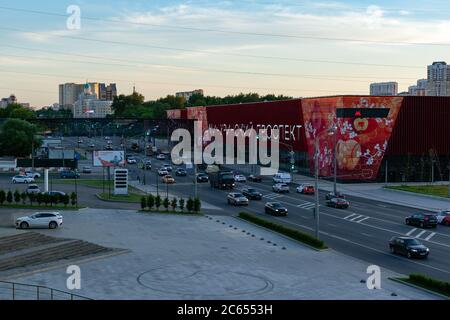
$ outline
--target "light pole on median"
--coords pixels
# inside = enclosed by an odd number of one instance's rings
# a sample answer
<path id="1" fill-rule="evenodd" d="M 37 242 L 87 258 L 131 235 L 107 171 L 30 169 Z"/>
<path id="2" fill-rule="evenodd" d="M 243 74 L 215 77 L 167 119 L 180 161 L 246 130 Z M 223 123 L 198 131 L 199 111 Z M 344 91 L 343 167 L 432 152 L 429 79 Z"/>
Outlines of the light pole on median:
<path id="1" fill-rule="evenodd" d="M 333 135 L 334 139 L 334 143 L 333 148 L 334 149 L 333 154 L 334 154 L 333 161 L 333 191 L 336 196 L 337 192 L 337 136 L 338 128 L 336 124 L 335 124 L 329 129 L 328 133 L 329 135 Z"/>
<path id="2" fill-rule="evenodd" d="M 316 239 L 319 239 L 319 194 L 318 189 L 319 169 L 319 142 L 318 137 L 315 137 L 314 160 L 315 166 L 314 164 L 315 170 L 315 223 L 315 235 Z"/>

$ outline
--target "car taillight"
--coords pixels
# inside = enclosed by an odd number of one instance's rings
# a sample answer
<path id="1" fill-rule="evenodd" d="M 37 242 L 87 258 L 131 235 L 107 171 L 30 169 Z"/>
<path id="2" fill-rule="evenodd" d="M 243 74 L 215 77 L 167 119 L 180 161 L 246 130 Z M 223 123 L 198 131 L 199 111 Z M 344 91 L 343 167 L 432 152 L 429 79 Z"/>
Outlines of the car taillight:
<path id="1" fill-rule="evenodd" d="M 429 217 L 425 217 L 424 220 L 429 220 Z"/>

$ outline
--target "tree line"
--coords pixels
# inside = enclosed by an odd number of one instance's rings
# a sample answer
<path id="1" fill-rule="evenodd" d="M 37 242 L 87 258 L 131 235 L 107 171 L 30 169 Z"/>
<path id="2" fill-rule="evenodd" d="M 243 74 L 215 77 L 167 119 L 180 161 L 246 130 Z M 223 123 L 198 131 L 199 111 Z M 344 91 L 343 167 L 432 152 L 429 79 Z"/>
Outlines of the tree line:
<path id="1" fill-rule="evenodd" d="M 171 208 L 173 212 L 176 212 L 179 208 L 179 212 L 183 213 L 186 208 L 188 213 L 194 212 L 195 213 L 199 213 L 201 209 L 201 202 L 199 198 L 193 198 L 189 197 L 187 201 L 182 198 L 178 199 L 175 197 L 171 200 L 167 198 L 162 199 L 158 194 L 156 197 L 151 194 L 150 195 L 141 197 L 141 210 L 148 210 L 153 211 L 155 208 L 157 212 L 162 206 L 167 212 Z"/>
<path id="2" fill-rule="evenodd" d="M 5 203 L 9 205 L 13 204 L 20 205 L 18 204 L 26 205 L 27 201 L 30 206 L 36 205 L 41 206 L 43 203 L 45 206 L 49 205 L 51 206 L 61 204 L 67 207 L 70 203 L 73 207 L 77 204 L 77 195 L 74 191 L 70 195 L 66 194 L 62 195 L 60 194 L 38 193 L 33 193 L 21 192 L 17 190 L 13 193 L 12 191 L 8 191 L 0 190 L 0 206 L 3 206 Z"/>

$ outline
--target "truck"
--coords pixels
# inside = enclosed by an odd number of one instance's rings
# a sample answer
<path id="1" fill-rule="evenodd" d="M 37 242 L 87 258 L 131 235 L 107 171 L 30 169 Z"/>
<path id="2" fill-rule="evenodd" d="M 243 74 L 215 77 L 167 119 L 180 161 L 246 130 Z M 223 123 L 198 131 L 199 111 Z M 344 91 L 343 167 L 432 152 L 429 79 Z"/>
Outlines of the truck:
<path id="1" fill-rule="evenodd" d="M 211 185 L 211 187 L 222 189 L 233 189 L 235 186 L 235 182 L 234 177 L 232 172 L 228 171 L 222 171 L 215 171 L 208 173 L 209 180 Z"/>

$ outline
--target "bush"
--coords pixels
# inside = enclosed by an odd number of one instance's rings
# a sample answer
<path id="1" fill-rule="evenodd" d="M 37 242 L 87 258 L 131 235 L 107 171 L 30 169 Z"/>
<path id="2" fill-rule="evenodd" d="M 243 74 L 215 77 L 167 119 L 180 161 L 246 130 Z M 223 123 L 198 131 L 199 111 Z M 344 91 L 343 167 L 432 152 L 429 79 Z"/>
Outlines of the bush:
<path id="1" fill-rule="evenodd" d="M 195 198 L 193 204 L 193 209 L 195 213 L 196 213 L 200 212 L 201 208 L 201 202 L 199 198 Z"/>
<path id="2" fill-rule="evenodd" d="M 6 200 L 6 194 L 4 190 L 0 190 L 0 205 L 4 205 L 3 204 Z"/>
<path id="3" fill-rule="evenodd" d="M 26 192 L 22 192 L 20 195 L 22 202 L 23 205 L 27 204 L 26 203 L 26 201 L 27 197 L 28 197 Z"/>
<path id="4" fill-rule="evenodd" d="M 239 213 L 239 217 L 243 219 L 264 227 L 271 230 L 278 232 L 286 236 L 309 245 L 316 248 L 321 249 L 327 248 L 326 247 L 323 241 L 312 236 L 310 234 L 304 233 L 294 229 L 288 228 L 282 225 L 276 224 L 258 217 L 254 215 L 243 212 Z"/>
<path id="5" fill-rule="evenodd" d="M 48 193 L 44 193 L 42 197 L 42 199 L 45 205 L 47 206 L 50 201 L 50 195 Z"/>
<path id="6" fill-rule="evenodd" d="M 151 194 L 150 194 L 147 199 L 147 205 L 151 211 L 152 209 L 153 211 L 153 207 L 155 206 L 155 197 Z"/>
<path id="7" fill-rule="evenodd" d="M 67 207 L 67 206 L 70 202 L 70 196 L 67 194 L 66 193 L 63 197 L 62 201 L 65 207 Z"/>
<path id="8" fill-rule="evenodd" d="M 72 206 L 75 206 L 77 203 L 77 194 L 74 192 L 72 192 L 70 196 Z"/>
<path id="9" fill-rule="evenodd" d="M 16 189 L 13 195 L 14 197 L 14 201 L 17 203 L 15 204 L 19 204 L 21 200 L 21 195 L 19 191 L 17 190 Z"/>
<path id="10" fill-rule="evenodd" d="M 420 274 L 411 274 L 409 277 L 409 282 L 433 291 L 443 294 L 447 296 L 450 296 L 450 283 L 448 282 L 443 281 L 434 279 Z"/>
<path id="11" fill-rule="evenodd" d="M 27 194 L 27 196 L 29 200 L 31 206 L 33 206 L 34 201 L 36 201 L 36 195 L 34 193 L 31 193 Z"/>
<path id="12" fill-rule="evenodd" d="M 144 210 L 146 209 L 147 205 L 147 200 L 146 196 L 142 196 L 141 199 L 141 209 Z"/>
<path id="13" fill-rule="evenodd" d="M 173 211 L 176 211 L 178 204 L 178 200 L 175 198 L 173 198 L 170 205 L 171 205 Z"/>
<path id="14" fill-rule="evenodd" d="M 190 196 L 187 202 L 186 207 L 189 213 L 193 211 L 194 207 L 194 202 L 192 198 Z"/>
<path id="15" fill-rule="evenodd" d="M 166 210 L 167 212 L 170 204 L 170 202 L 168 198 L 167 199 L 166 197 L 163 201 L 163 206 Z"/>
<path id="16" fill-rule="evenodd" d="M 179 198 L 179 208 L 181 211 L 182 212 L 184 211 L 185 201 L 182 197 L 180 200 Z"/>
<path id="17" fill-rule="evenodd" d="M 42 193 L 38 193 L 36 196 L 36 200 L 39 206 L 40 206 L 43 201 L 43 195 Z"/>
<path id="18" fill-rule="evenodd" d="M 6 200 L 10 205 L 13 201 L 13 195 L 11 191 L 8 191 L 6 198 Z"/>
<path id="19" fill-rule="evenodd" d="M 160 196 L 158 195 L 155 199 L 155 206 L 158 211 L 162 203 L 162 200 Z"/>

